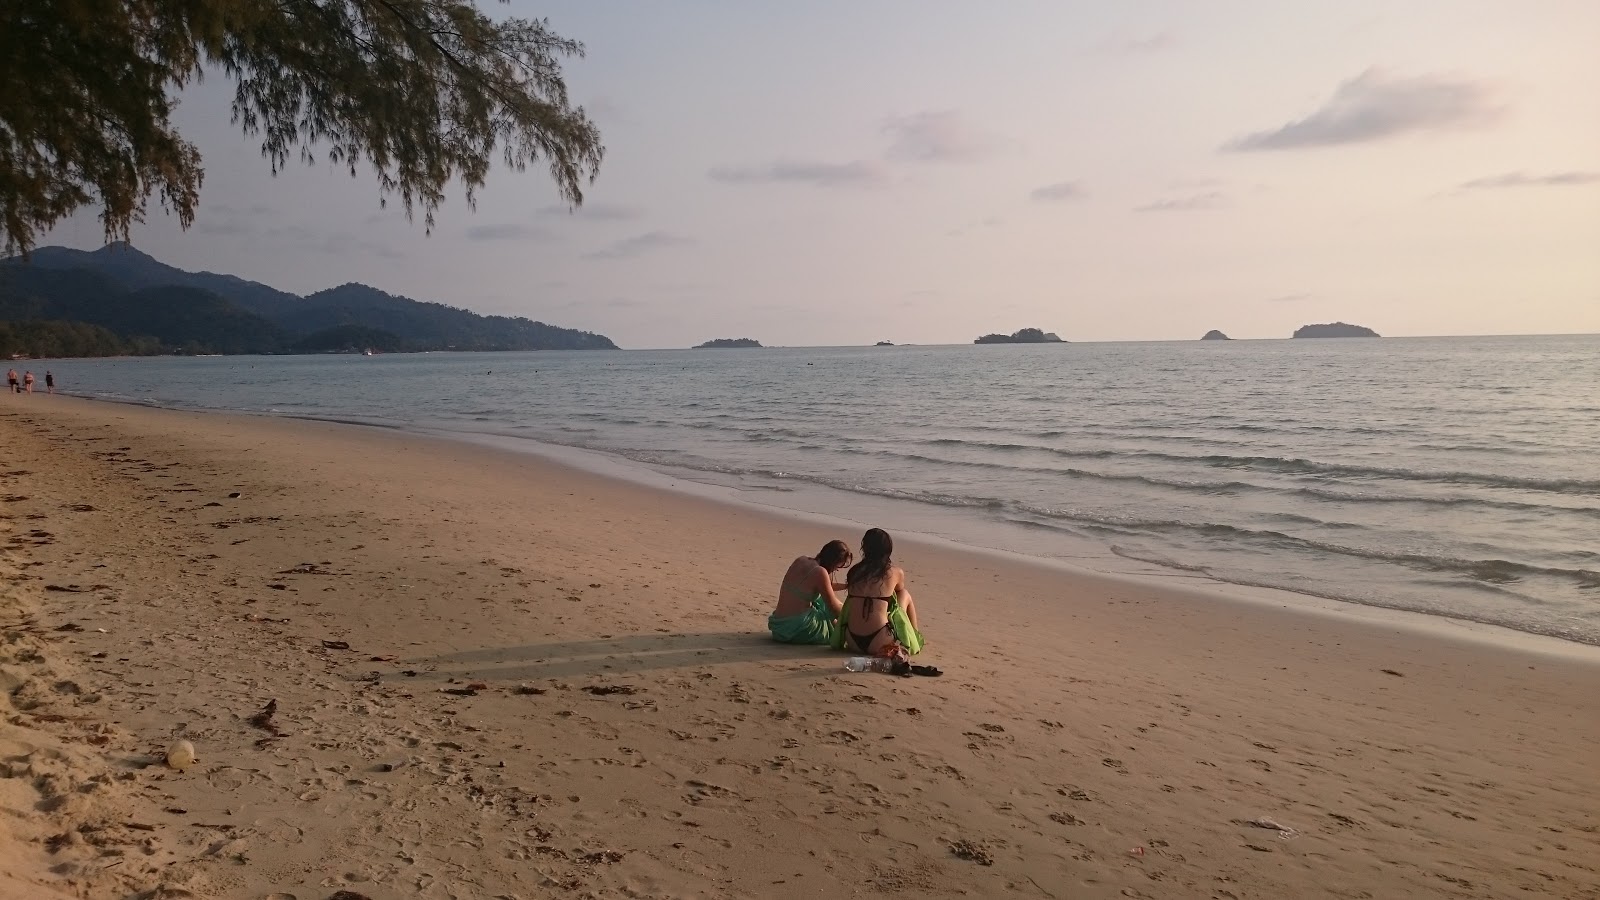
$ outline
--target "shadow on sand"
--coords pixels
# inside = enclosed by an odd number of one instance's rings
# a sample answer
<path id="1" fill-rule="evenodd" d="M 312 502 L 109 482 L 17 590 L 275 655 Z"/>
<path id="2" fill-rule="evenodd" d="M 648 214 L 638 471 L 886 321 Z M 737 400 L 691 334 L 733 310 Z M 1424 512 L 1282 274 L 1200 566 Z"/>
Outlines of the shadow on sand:
<path id="1" fill-rule="evenodd" d="M 621 675 L 654 670 L 708 666 L 742 662 L 779 662 L 784 661 L 834 663 L 843 658 L 828 647 L 792 645 L 774 642 L 768 634 L 747 632 L 712 632 L 683 634 L 639 634 L 589 640 L 477 649 L 401 661 L 394 664 L 417 675 L 386 674 L 383 680 L 424 680 L 471 679 L 524 680 L 592 675 Z"/>

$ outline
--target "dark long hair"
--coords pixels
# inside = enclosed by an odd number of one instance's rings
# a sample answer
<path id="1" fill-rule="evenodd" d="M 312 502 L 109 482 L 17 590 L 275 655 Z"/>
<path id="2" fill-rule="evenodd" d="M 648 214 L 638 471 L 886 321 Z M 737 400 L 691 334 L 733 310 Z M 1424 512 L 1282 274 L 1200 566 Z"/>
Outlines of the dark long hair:
<path id="1" fill-rule="evenodd" d="M 873 581 L 886 576 L 892 567 L 893 541 L 887 532 L 878 528 L 871 528 L 864 534 L 861 545 L 862 559 L 848 571 L 846 582 L 849 585 Z"/>
<path id="2" fill-rule="evenodd" d="M 818 563 L 831 572 L 841 565 L 849 561 L 853 555 L 847 544 L 841 540 L 833 540 L 824 545 L 815 558 Z"/>

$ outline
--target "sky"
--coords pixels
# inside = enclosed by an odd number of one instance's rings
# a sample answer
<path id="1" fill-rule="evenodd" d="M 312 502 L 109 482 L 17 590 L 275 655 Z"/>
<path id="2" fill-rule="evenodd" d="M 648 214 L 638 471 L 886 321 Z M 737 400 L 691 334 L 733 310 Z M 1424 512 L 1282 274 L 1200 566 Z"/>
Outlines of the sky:
<path id="1" fill-rule="evenodd" d="M 607 3 L 487 3 L 490 14 L 546 18 L 557 33 L 585 42 L 587 56 L 564 65 L 570 90 L 601 128 L 607 155 L 580 211 L 568 211 L 541 166 L 492 172 L 473 212 L 454 189 L 429 235 L 394 203 L 381 209 L 375 179 L 320 162 L 271 175 L 255 143 L 230 122 L 231 85 L 218 74 L 185 92 L 175 120 L 203 154 L 206 174 L 197 221 L 187 232 L 154 204 L 132 243 L 179 268 L 225 272 L 302 294 L 356 280 L 395 294 L 604 333 L 625 348 L 685 347 L 713 338 L 752 337 L 768 345 L 941 344 L 1034 326 L 1074 341 L 1190 340 L 1215 327 L 1236 338 L 1284 338 L 1301 324 L 1344 320 L 1395 335 L 1600 333 L 1600 4 L 1591 0 L 1406 0 L 974 2 Z M 93 249 L 104 237 L 92 210 L 82 211 L 39 242 Z"/>

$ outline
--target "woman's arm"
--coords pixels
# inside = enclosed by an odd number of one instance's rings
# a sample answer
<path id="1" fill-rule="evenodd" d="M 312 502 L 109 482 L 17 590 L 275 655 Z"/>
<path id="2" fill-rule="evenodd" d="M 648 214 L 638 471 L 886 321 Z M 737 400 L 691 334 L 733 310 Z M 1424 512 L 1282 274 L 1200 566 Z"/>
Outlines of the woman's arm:
<path id="1" fill-rule="evenodd" d="M 832 614 L 836 616 L 842 611 L 843 601 L 836 595 L 835 590 L 846 590 L 843 585 L 832 584 L 831 575 L 826 569 L 819 568 L 813 578 L 813 584 L 815 589 L 823 598 Z"/>
<path id="2" fill-rule="evenodd" d="M 898 577 L 895 588 L 895 592 L 913 627 L 920 631 L 921 630 L 914 601 L 906 583 L 904 569 L 897 569 Z"/>

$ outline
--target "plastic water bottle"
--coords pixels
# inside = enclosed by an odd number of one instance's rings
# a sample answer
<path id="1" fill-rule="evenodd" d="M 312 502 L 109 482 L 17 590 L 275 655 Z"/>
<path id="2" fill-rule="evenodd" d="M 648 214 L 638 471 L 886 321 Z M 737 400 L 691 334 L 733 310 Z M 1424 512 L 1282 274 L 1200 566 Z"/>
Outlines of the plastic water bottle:
<path id="1" fill-rule="evenodd" d="M 846 660 L 844 665 L 846 670 L 855 673 L 874 671 L 883 671 L 885 666 L 881 665 L 888 660 L 866 656 L 855 656 Z"/>

